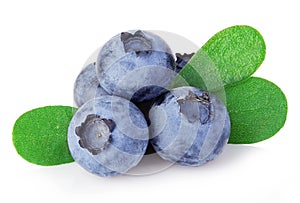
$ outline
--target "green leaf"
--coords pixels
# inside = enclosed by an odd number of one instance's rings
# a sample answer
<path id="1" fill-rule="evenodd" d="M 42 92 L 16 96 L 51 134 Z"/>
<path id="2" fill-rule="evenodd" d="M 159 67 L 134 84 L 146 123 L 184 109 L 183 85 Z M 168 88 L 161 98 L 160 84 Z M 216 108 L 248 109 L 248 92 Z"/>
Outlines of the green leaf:
<path id="1" fill-rule="evenodd" d="M 189 62 L 179 73 L 175 79 L 172 87 L 188 85 L 194 86 L 209 91 L 215 90 L 221 88 L 225 85 L 234 83 L 250 77 L 254 73 L 264 60 L 266 51 L 266 46 L 262 36 L 257 30 L 249 26 L 236 26 L 230 27 L 221 31 L 216 34 L 193 56 Z"/>
<path id="2" fill-rule="evenodd" d="M 285 96 L 281 89 L 274 84 L 264 79 L 253 77 L 248 79 L 227 87 L 225 88 L 226 96 L 226 102 L 231 121 L 231 133 L 229 143 L 236 144 L 246 144 L 259 142 L 269 138 L 276 134 L 284 125 L 287 114 L 287 101 Z"/>
<path id="3" fill-rule="evenodd" d="M 13 132 L 13 143 L 19 155 L 29 162 L 40 165 L 47 166 L 69 163 L 74 161 L 69 151 L 67 140 L 67 133 L 69 124 L 76 110 L 75 108 L 64 106 L 46 106 L 28 111 L 18 118 L 14 125 Z"/>

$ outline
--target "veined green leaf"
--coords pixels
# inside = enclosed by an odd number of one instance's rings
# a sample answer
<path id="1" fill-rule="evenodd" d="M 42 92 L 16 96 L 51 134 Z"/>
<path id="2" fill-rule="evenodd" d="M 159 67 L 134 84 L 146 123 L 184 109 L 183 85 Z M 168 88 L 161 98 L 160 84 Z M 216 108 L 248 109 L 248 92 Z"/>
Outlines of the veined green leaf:
<path id="1" fill-rule="evenodd" d="M 225 87 L 226 97 L 226 102 L 231 121 L 231 131 L 229 143 L 238 144 L 256 143 L 269 138 L 276 134 L 285 124 L 287 113 L 287 101 L 285 96 L 281 89 L 271 82 L 261 78 L 252 77 L 237 84 Z"/>
<path id="2" fill-rule="evenodd" d="M 212 37 L 191 59 L 188 63 L 179 73 L 175 79 L 171 87 L 175 87 L 187 85 L 194 86 L 204 90 L 213 91 L 217 89 L 223 88 L 223 86 L 237 82 L 250 77 L 258 68 L 264 60 L 266 51 L 266 46 L 262 35 L 255 29 L 249 26 L 240 25 L 242 26 L 236 26 L 230 27 L 219 32 Z"/>
<path id="3" fill-rule="evenodd" d="M 13 132 L 13 143 L 19 155 L 28 161 L 35 164 L 47 166 L 68 163 L 74 161 L 69 151 L 67 140 L 67 135 L 68 127 L 72 117 L 76 110 L 75 108 L 64 106 L 47 106 L 40 108 L 34 109 L 25 113 L 18 118 L 14 125 Z"/>

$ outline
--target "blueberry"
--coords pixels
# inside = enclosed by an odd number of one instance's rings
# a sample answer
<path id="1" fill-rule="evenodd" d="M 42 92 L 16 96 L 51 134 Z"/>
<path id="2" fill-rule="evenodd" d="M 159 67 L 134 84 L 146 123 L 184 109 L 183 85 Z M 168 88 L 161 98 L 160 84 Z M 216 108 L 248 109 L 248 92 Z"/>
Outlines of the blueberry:
<path id="1" fill-rule="evenodd" d="M 228 140 L 230 132 L 230 121 L 228 113 L 224 104 L 211 94 L 193 87 L 178 87 L 162 95 L 153 105 L 149 113 L 149 117 L 151 122 L 150 133 L 151 142 L 154 148 L 161 157 L 165 159 L 182 165 L 193 166 L 200 166 L 213 159 L 221 153 L 223 148 Z"/>
<path id="2" fill-rule="evenodd" d="M 113 94 L 127 99 L 131 99 L 135 102 L 141 102 L 149 100 L 161 94 L 170 86 L 175 74 L 175 60 L 167 43 L 158 36 L 150 32 L 137 30 L 139 31 L 134 31 L 124 32 L 115 36 L 106 43 L 102 48 L 99 53 L 97 61 L 97 75 L 101 85 L 109 94 Z"/>
<path id="3" fill-rule="evenodd" d="M 175 54 L 176 58 L 176 72 L 179 73 L 182 69 L 189 61 L 195 53 L 189 53 L 191 54 L 184 53 L 183 55 L 179 53 L 177 53 Z"/>
<path id="4" fill-rule="evenodd" d="M 68 142 L 70 151 L 72 156 L 76 162 L 88 171 L 99 176 L 113 176 L 126 173 L 130 169 L 138 164 L 145 152 L 147 147 L 149 136 L 148 127 L 145 118 L 138 108 L 131 102 L 125 99 L 115 96 L 106 95 L 90 100 L 80 107 L 72 119 L 69 126 L 68 133 Z"/>
<path id="5" fill-rule="evenodd" d="M 82 106 L 84 103 L 93 98 L 96 96 L 107 95 L 107 93 L 101 86 L 96 75 L 95 63 L 91 63 L 84 68 L 77 77 L 77 78 L 74 85 L 74 97 L 75 105 L 78 107 Z"/>

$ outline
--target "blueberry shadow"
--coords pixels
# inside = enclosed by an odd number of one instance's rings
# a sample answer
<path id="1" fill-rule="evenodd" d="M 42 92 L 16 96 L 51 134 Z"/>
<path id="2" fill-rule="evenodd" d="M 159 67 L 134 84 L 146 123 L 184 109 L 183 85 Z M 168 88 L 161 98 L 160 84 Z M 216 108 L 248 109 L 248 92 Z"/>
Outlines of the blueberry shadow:
<path id="1" fill-rule="evenodd" d="M 168 161 L 164 160 L 156 153 L 144 155 L 142 159 L 138 165 L 127 172 L 127 173 L 117 177 L 113 177 L 113 179 L 118 180 L 124 180 L 128 181 L 128 178 L 133 177 L 137 177 L 154 175 L 158 173 L 166 172 L 170 169 L 174 169 L 176 173 L 196 172 L 200 172 L 211 171 L 219 170 L 225 167 L 234 165 L 241 162 L 245 161 L 249 155 L 254 154 L 261 154 L 264 150 L 260 148 L 252 146 L 246 145 L 237 145 L 229 144 L 225 146 L 225 147 L 223 152 L 214 160 L 204 165 L 199 167 L 195 167 L 181 166 Z M 64 186 L 69 186 L 75 182 L 71 181 L 70 180 L 76 179 L 76 182 L 90 183 L 97 184 L 97 181 L 104 182 L 113 180 L 109 178 L 103 178 L 90 173 L 86 171 L 77 164 L 75 163 L 69 163 L 56 166 L 44 167 L 38 167 L 35 171 L 35 177 L 38 179 L 46 179 L 51 182 L 55 180 Z M 70 190 L 71 193 L 75 191 Z"/>
<path id="2" fill-rule="evenodd" d="M 128 171 L 125 175 L 134 176 L 142 176 L 153 175 L 161 172 L 166 170 L 171 167 L 174 163 L 164 160 L 156 153 L 150 153 L 152 154 L 148 154 L 144 155 L 139 164 L 135 167 Z"/>

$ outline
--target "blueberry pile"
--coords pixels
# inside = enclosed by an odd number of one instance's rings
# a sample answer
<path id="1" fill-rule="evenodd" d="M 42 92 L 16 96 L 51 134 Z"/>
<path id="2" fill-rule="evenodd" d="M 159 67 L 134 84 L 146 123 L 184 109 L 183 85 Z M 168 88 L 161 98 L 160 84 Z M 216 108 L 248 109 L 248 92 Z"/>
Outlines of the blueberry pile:
<path id="1" fill-rule="evenodd" d="M 221 153 L 229 138 L 230 130 L 230 119 L 226 108 L 222 102 L 209 92 L 189 86 L 178 87 L 170 90 L 173 79 L 177 74 L 187 63 L 193 54 L 173 53 L 166 41 L 157 35 L 148 31 L 133 30 L 127 32 L 123 32 L 111 38 L 100 50 L 96 61 L 85 67 L 77 77 L 74 87 L 74 101 L 78 109 L 73 117 L 68 130 L 68 143 L 71 154 L 75 161 L 88 171 L 101 176 L 113 176 L 127 173 L 131 168 L 135 167 L 146 153 L 156 153 L 164 160 L 187 166 L 200 166 L 212 160 Z"/>

